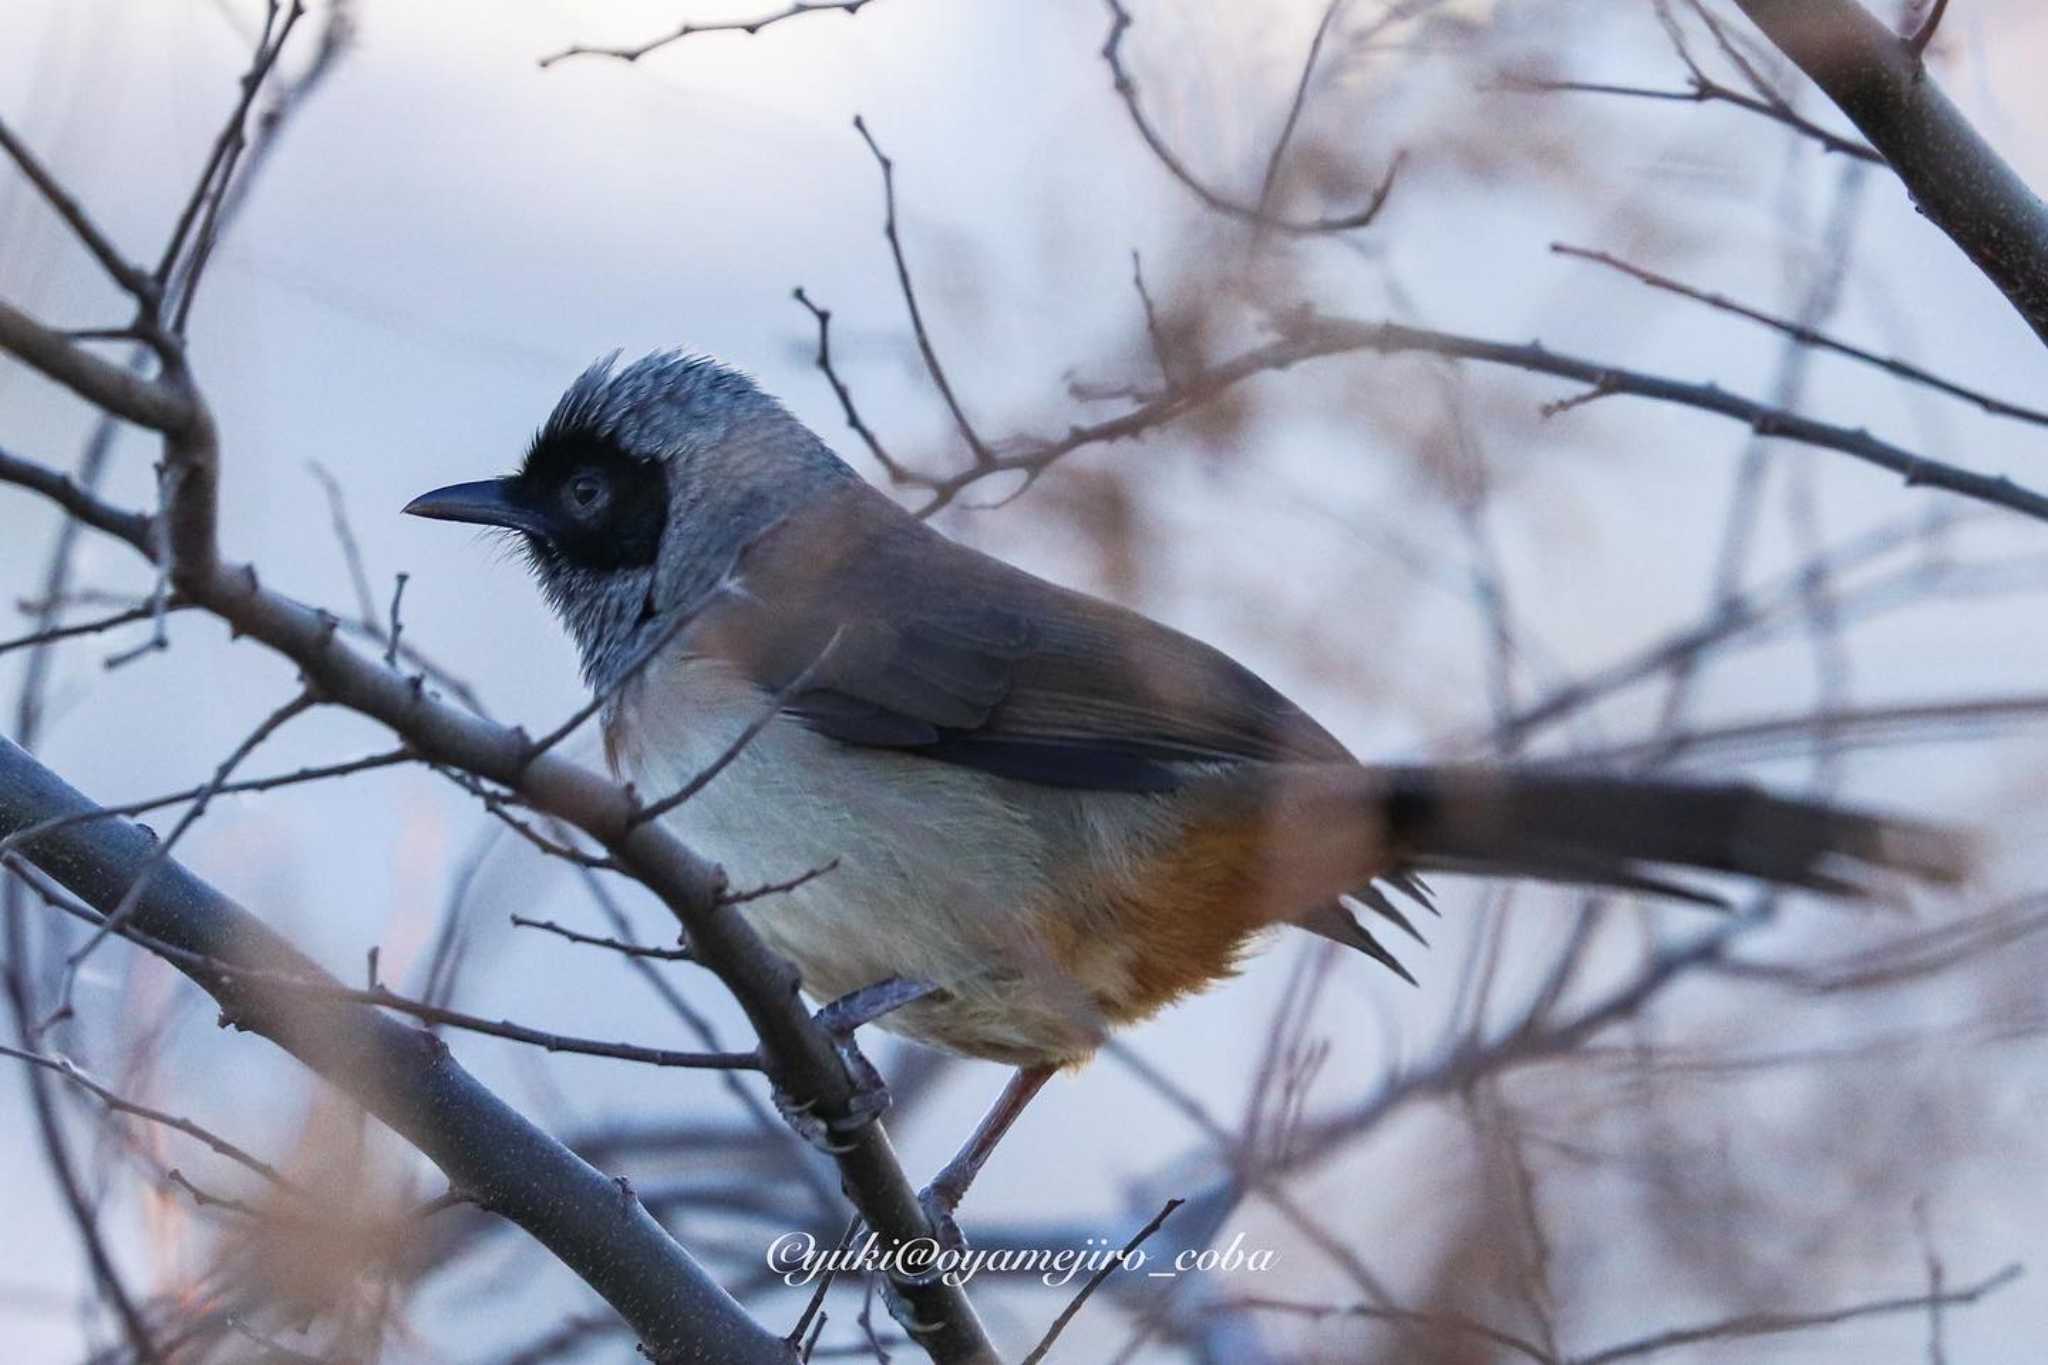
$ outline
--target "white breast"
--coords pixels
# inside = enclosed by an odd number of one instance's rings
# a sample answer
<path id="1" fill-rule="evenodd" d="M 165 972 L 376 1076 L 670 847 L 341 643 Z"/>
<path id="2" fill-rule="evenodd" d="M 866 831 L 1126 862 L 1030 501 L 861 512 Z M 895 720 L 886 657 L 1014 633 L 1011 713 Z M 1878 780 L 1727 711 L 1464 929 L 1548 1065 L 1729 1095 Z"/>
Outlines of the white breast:
<path id="1" fill-rule="evenodd" d="M 1072 843 L 1057 852 L 1047 845 L 1057 824 L 1026 813 L 1038 793 L 966 768 L 885 750 L 847 746 L 780 717 L 768 723 L 720 774 L 664 821 L 696 851 L 723 866 L 732 890 L 741 891 L 834 864 L 832 870 L 792 891 L 746 902 L 741 911 L 770 945 L 794 961 L 813 997 L 825 1001 L 891 976 L 928 981 L 949 993 L 948 1001 L 902 1010 L 883 1026 L 954 1050 L 1021 1061 L 1083 1057 L 1099 1043 L 1103 1027 L 1089 989 L 1050 961 L 1036 927 L 1042 915 L 1069 912 L 1053 902 L 1055 878 L 1072 894 Z M 607 724 L 621 768 L 650 802 L 677 790 L 719 758 L 773 701 L 719 661 L 695 658 L 657 665 L 623 691 Z"/>

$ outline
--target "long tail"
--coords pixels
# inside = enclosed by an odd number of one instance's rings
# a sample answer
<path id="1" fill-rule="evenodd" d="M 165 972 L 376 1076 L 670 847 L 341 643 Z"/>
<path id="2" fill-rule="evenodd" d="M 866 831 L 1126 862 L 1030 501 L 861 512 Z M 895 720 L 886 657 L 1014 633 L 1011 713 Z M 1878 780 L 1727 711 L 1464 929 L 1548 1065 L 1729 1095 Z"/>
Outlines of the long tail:
<path id="1" fill-rule="evenodd" d="M 1602 886 L 1719 904 L 1711 888 L 1672 878 L 1674 871 L 1736 876 L 1851 899 L 1868 898 L 1904 881 L 1953 886 L 1970 873 L 1970 840 L 1956 831 L 1925 823 L 1775 795 L 1741 784 L 1699 784 L 1537 767 L 1351 767 L 1304 765 L 1222 777 L 1214 788 L 1223 809 L 1261 821 L 1272 906 L 1290 905 L 1284 917 L 1401 969 L 1341 903 L 1348 898 L 1413 935 L 1414 929 L 1375 882 L 1415 895 L 1422 889 L 1414 874 L 1442 871 Z"/>

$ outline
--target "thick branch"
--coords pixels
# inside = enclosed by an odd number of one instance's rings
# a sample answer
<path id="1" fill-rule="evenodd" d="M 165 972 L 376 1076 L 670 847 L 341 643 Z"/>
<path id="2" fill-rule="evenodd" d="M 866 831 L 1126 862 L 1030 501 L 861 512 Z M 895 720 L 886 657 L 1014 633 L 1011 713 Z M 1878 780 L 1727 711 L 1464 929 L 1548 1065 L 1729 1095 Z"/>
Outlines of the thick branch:
<path id="1" fill-rule="evenodd" d="M 256 969 L 240 977 L 199 969 L 192 973 L 233 1023 L 266 1036 L 343 1089 L 437 1163 L 454 1187 L 472 1192 L 483 1206 L 519 1224 L 606 1298 L 663 1360 L 785 1361 L 782 1341 L 755 1323 L 629 1195 L 476 1082 L 432 1035 L 381 1015 L 367 1005 L 313 1000 L 263 979 L 272 976 L 333 980 L 253 916 L 170 860 L 156 872 L 129 919 L 134 929 L 192 954 Z M 121 819 L 71 824 L 32 840 L 23 852 L 33 863 L 104 914 L 117 906 L 154 855 L 155 842 L 141 828 Z M 0 740 L 0 834 L 91 809 L 93 804 L 9 741 Z"/>
<path id="2" fill-rule="evenodd" d="M 1854 0 L 1735 0 L 1744 13 L 1844 111 L 1902 179 L 1919 210 L 1952 239 L 2007 298 L 2042 340 L 2048 343 L 2048 209 L 1940 90 L 1909 40 L 1898 38 Z"/>
<path id="3" fill-rule="evenodd" d="M 147 556 L 151 554 L 151 521 L 148 516 L 120 508 L 99 499 L 68 476 L 0 449 L 0 482 L 27 488 L 51 500 L 79 522 L 123 540 Z"/>
<path id="4" fill-rule="evenodd" d="M 13 355 L 31 368 L 97 406 L 131 423 L 166 434 L 184 432 L 193 422 L 194 410 L 189 398 L 160 381 L 149 380 L 88 351 L 61 332 L 48 327 L 0 299 L 0 350 Z"/>

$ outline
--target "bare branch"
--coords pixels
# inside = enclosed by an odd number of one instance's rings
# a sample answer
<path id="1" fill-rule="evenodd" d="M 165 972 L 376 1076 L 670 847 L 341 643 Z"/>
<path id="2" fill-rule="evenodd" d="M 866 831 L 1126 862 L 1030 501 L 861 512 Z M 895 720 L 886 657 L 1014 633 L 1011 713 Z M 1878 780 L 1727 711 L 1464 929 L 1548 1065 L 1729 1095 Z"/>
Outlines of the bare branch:
<path id="1" fill-rule="evenodd" d="M 1141 306 L 1147 335 L 1162 382 L 1169 390 L 1176 385 L 1175 368 L 1171 362 L 1167 345 L 1155 305 L 1144 279 L 1140 255 L 1134 247 L 1132 251 L 1133 285 Z"/>
<path id="2" fill-rule="evenodd" d="M 42 834 L 73 824 L 120 816 L 132 817 L 178 803 L 230 794 L 266 791 L 293 785 L 326 780 L 410 762 L 418 757 L 408 749 L 401 748 L 328 765 L 311 767 L 265 777 L 217 783 L 210 781 L 176 792 L 48 820 L 0 840 L 0 852 L 16 847 Z"/>
<path id="3" fill-rule="evenodd" d="M 2043 341 L 2048 343 L 2048 207 L 1989 145 L 1928 75 L 1917 50 L 1890 32 L 1854 0 L 1734 0 L 1747 17 L 1833 100 L 1879 151 L 1906 186 L 1917 208 L 1953 240 L 2008 300 Z"/>
<path id="4" fill-rule="evenodd" d="M 1314 74 L 1326 39 L 1344 5 L 1345 0 L 1328 0 L 1301 66 L 1294 92 L 1280 131 L 1269 154 L 1262 178 L 1255 212 L 1263 217 L 1268 213 L 1285 155 L 1305 109 Z"/>
<path id="5" fill-rule="evenodd" d="M 67 1058 L 49 1056 L 0 1044 L 0 1054 L 52 1071 L 100 1101 L 112 1111 L 133 1116 L 184 1134 L 200 1142 L 216 1153 L 254 1172 L 273 1184 L 286 1188 L 294 1188 L 291 1182 L 273 1166 L 194 1121 L 125 1098 L 89 1076 Z"/>
<path id="6" fill-rule="evenodd" d="M 400 612 L 402 598 L 410 575 L 400 571 L 395 578 L 389 610 L 388 642 L 384 660 L 387 667 L 396 669 L 399 663 L 403 628 Z"/>
<path id="7" fill-rule="evenodd" d="M 225 960 L 192 953 L 138 931 L 111 922 L 111 917 L 88 917 L 103 932 L 125 937 L 197 977 L 210 977 L 228 983 L 258 980 L 265 986 L 319 1000 L 367 1004 L 417 1018 L 424 1022 L 538 1047 L 548 1052 L 602 1057 L 665 1068 L 724 1071 L 761 1071 L 762 1061 L 757 1052 L 682 1051 L 574 1037 L 501 1020 L 494 1020 L 401 995 L 372 980 L 366 988 L 351 988 L 332 981 L 250 969 Z M 20 831 L 23 836 L 32 836 L 39 829 L 85 822 L 81 819 L 64 818 Z M 82 812 L 86 818 L 97 818 L 103 811 Z"/>
<path id="8" fill-rule="evenodd" d="M 91 403 L 137 425 L 169 435 L 183 435 L 196 421 L 196 410 L 189 396 L 160 380 L 144 379 L 127 369 L 91 353 L 59 331 L 50 328 L 5 302 L 0 300 L 0 349 Z"/>
<path id="9" fill-rule="evenodd" d="M 933 497 L 924 514 L 953 501 L 966 488 L 990 475 L 1019 471 L 1032 478 L 1066 455 L 1085 446 L 1134 438 L 1202 406 L 1245 380 L 1311 360 L 1358 352 L 1381 354 L 1419 353 L 1505 366 L 1572 380 L 1614 395 L 1626 394 L 1711 412 L 1743 422 L 1758 434 L 1837 451 L 1902 476 L 1907 485 L 1932 487 L 2048 520 L 2048 497 L 2002 476 L 1987 475 L 1924 458 L 1863 431 L 1825 423 L 1733 394 L 1712 384 L 1691 383 L 1553 352 L 1538 343 L 1518 345 L 1401 324 L 1303 315 L 1281 321 L 1281 338 L 1207 367 L 1184 383 L 1112 419 L 1070 429 L 1063 438 L 1006 443 L 1006 453 L 930 485 Z"/>
<path id="10" fill-rule="evenodd" d="M 663 1068 L 728 1071 L 761 1071 L 761 1057 L 755 1052 L 710 1052 L 666 1049 L 569 1036 L 501 1020 L 491 1019 L 401 996 L 384 987 L 360 989 L 272 977 L 267 983 L 287 991 L 304 991 L 319 998 L 372 1005 L 405 1014 L 424 1022 L 538 1047 L 547 1052 L 607 1058 Z"/>
<path id="11" fill-rule="evenodd" d="M 1275 217 L 1264 210 L 1271 186 L 1272 168 L 1270 163 L 1258 206 L 1241 204 L 1209 187 L 1189 169 L 1145 116 L 1134 83 L 1122 61 L 1121 45 L 1134 20 L 1119 0 L 1107 0 L 1112 24 L 1100 54 L 1110 70 L 1114 89 L 1125 105 L 1136 131 L 1163 166 L 1205 206 L 1222 215 L 1266 229 L 1294 235 L 1311 235 L 1337 233 L 1369 226 L 1383 208 L 1405 158 L 1396 154 L 1379 184 L 1363 207 L 1349 214 L 1303 220 Z M 1285 136 L 1275 147 L 1275 160 L 1284 148 Z M 1287 121 L 1290 132 L 1299 108 Z M 1319 47 L 1324 31 L 1319 27 L 1316 42 Z"/>
<path id="12" fill-rule="evenodd" d="M 787 893 L 836 870 L 840 859 L 834 858 L 826 863 L 785 879 L 767 882 L 754 887 L 726 891 L 722 897 L 722 904 L 733 906 Z"/>
<path id="13" fill-rule="evenodd" d="M 1034 1349 L 1023 1358 L 1023 1365 L 1036 1365 L 1045 1358 L 1061 1334 L 1103 1282 L 1126 1262 L 1132 1253 L 1154 1234 L 1185 1201 L 1178 1197 L 1167 1200 L 1160 1211 L 1128 1241 L 1117 1256 L 1106 1261 L 1090 1278 L 1080 1291 L 1055 1319 Z"/>
<path id="14" fill-rule="evenodd" d="M 876 435 L 860 416 L 848 387 L 839 376 L 833 364 L 829 346 L 831 312 L 813 302 L 799 285 L 793 292 L 793 298 L 812 314 L 817 324 L 818 342 L 814 363 L 830 384 L 841 405 L 848 425 L 859 437 L 893 483 L 909 482 L 911 476 L 882 445 Z"/>
<path id="15" fill-rule="evenodd" d="M 0 151 L 4 151 L 115 283 L 137 300 L 148 319 L 160 293 L 149 275 L 127 259 L 93 221 L 79 202 L 56 180 L 25 145 L 0 120 Z"/>
<path id="16" fill-rule="evenodd" d="M 570 929 L 551 920 L 535 920 L 514 913 L 509 919 L 513 925 L 541 930 L 555 935 L 569 942 L 608 949 L 628 957 L 662 961 L 689 961 L 694 957 L 687 946 L 665 947 L 647 946 L 612 937 L 591 935 Z"/>
<path id="17" fill-rule="evenodd" d="M 308 461 L 306 467 L 320 483 L 327 501 L 334 538 L 341 551 L 355 597 L 360 621 L 375 623 L 377 610 L 360 544 L 354 533 L 342 489 L 331 471 L 318 461 Z"/>
<path id="18" fill-rule="evenodd" d="M 297 23 L 305 13 L 304 0 L 282 0 L 267 7 L 263 29 L 250 66 L 239 79 L 240 96 L 216 138 L 206 162 L 174 224 L 153 275 L 159 290 L 169 290 L 174 274 L 183 277 L 172 330 L 181 334 L 220 228 L 222 208 L 246 142 L 248 115 Z M 201 225 L 189 259 L 184 259 L 184 247 L 196 221 Z"/>
<path id="19" fill-rule="evenodd" d="M 1843 747 L 1900 743 L 1922 743 L 1990 732 L 1997 727 L 2048 720 L 2048 695 L 2024 694 L 2004 697 L 1975 697 L 1935 702 L 1808 711 L 1680 731 L 1668 735 L 1575 751 L 1574 760 L 1592 763 L 1638 763 L 1652 758 L 1663 761 L 1685 756 L 1710 756 L 1722 763 L 1736 763 L 1776 756 L 1786 740 L 1825 741 Z"/>
<path id="20" fill-rule="evenodd" d="M 1680 1347 L 1711 1341 L 1729 1341 L 1762 1336 L 1774 1336 L 1866 1318 L 1908 1312 L 1923 1313 L 1933 1306 L 1969 1305 L 2017 1280 L 2023 1272 L 2019 1264 L 2010 1264 L 1987 1278 L 1956 1290 L 1878 1300 L 1812 1313 L 1758 1313 L 1741 1315 L 1691 1327 L 1663 1331 L 1574 1358 L 1574 1365 L 1610 1365 L 1617 1361 L 1638 1359 Z"/>
<path id="21" fill-rule="evenodd" d="M 119 905 L 108 915 L 105 923 L 67 959 L 67 974 L 55 1018 L 68 1014 L 77 970 L 113 930 L 121 928 L 146 890 L 156 869 L 166 863 L 179 840 L 205 812 L 211 802 L 239 764 L 277 730 L 318 703 L 316 697 L 310 691 L 302 692 L 263 718 L 226 757 L 166 837 L 157 843 L 151 864 L 137 878 Z M 0 840 L 0 850 L 18 847 L 12 836 Z"/>
<path id="22" fill-rule="evenodd" d="M 631 817 L 632 823 L 638 824 L 656 820 L 690 800 L 719 776 L 760 734 L 766 727 L 780 716 L 791 700 L 803 692 L 836 650 L 844 634 L 845 627 L 837 629 L 814 658 L 765 702 L 735 738 L 714 758 L 673 793 L 642 808 Z"/>
<path id="23" fill-rule="evenodd" d="M 977 465 L 986 465 L 992 458 L 992 453 L 968 419 L 946 375 L 926 328 L 907 266 L 898 230 L 893 162 L 882 151 L 860 116 L 856 115 L 852 124 L 874 156 L 882 174 L 885 202 L 884 235 L 890 249 L 900 288 L 912 325 L 916 341 L 927 371 L 953 418 Z"/>
<path id="24" fill-rule="evenodd" d="M 2039 425 L 2048 425 L 2048 412 L 2008 402 L 1964 386 L 1896 358 L 1886 357 L 1838 340 L 1800 322 L 1776 316 L 1735 301 L 1719 293 L 1700 290 L 1600 251 L 1553 241 L 1551 252 L 1600 264 L 1627 275 L 1650 287 L 1669 292 L 1766 326 L 1803 345 L 1830 351 L 1975 405 L 1988 413 Z"/>
<path id="25" fill-rule="evenodd" d="M 1915 31 L 1907 40 L 1907 49 L 1916 60 L 1924 60 L 1924 55 L 1944 19 L 1948 5 L 1948 0 L 1932 0 L 1927 13 Z"/>
<path id="26" fill-rule="evenodd" d="M 1809 120 L 1781 102 L 1768 101 L 1734 89 L 1695 71 L 1686 89 L 1676 90 L 1597 82 L 1552 79 L 1510 74 L 1500 82 L 1500 88 L 1528 93 L 1575 93 L 1609 95 L 1660 101 L 1700 103 L 1721 102 L 1773 120 L 1814 141 L 1821 149 L 1878 165 L 1886 164 L 1882 155 L 1864 143 L 1836 134 Z"/>
<path id="27" fill-rule="evenodd" d="M 514 813 L 515 798 L 510 798 L 460 769 L 443 765 L 433 765 L 436 771 L 476 797 L 490 814 L 543 855 L 559 859 L 586 870 L 617 870 L 618 864 L 610 858 L 585 852 L 564 839 L 555 838 L 538 830 Z"/>
<path id="28" fill-rule="evenodd" d="M 146 515 L 117 507 L 98 498 L 78 485 L 68 476 L 0 449 L 0 483 L 12 484 L 40 494 L 86 525 L 121 539 L 149 556 L 153 539 L 151 518 Z"/>
<path id="29" fill-rule="evenodd" d="M 17 649 L 46 645 L 67 639 L 96 634 L 160 616 L 160 609 L 153 602 L 131 608 L 91 621 L 62 626 L 54 626 L 0 642 L 0 655 Z M 165 603 L 161 611 L 181 610 L 193 604 L 175 599 Z"/>
<path id="30" fill-rule="evenodd" d="M 1335 1304 L 1307 1303 L 1262 1296 L 1247 1296 L 1215 1301 L 1204 1309 L 1210 1312 L 1258 1311 L 1314 1320 L 1345 1316 L 1427 1329 L 1433 1332 L 1449 1332 L 1481 1340 L 1543 1365 L 1559 1365 L 1556 1357 L 1537 1344 L 1464 1315 L 1438 1311 L 1421 1311 L 1374 1304 Z"/>
<path id="31" fill-rule="evenodd" d="M 539 59 L 538 66 L 546 68 L 566 59 L 579 56 L 601 56 L 632 62 L 696 34 L 723 32 L 739 32 L 752 35 L 776 23 L 814 13 L 841 12 L 851 16 L 873 0 L 793 0 L 787 8 L 751 19 L 701 24 L 684 23 L 675 30 L 633 47 L 601 47 L 573 45 Z"/>

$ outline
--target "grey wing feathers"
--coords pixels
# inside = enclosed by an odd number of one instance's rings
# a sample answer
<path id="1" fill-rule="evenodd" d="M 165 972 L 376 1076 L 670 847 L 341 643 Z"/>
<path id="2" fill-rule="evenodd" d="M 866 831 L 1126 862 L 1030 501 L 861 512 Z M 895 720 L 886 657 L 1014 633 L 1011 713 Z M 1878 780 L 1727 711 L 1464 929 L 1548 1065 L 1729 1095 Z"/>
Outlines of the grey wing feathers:
<path id="1" fill-rule="evenodd" d="M 737 661 L 758 685 L 773 691 L 802 676 L 805 685 L 785 703 L 790 716 L 849 745 L 897 748 L 1027 781 L 1103 790 L 1162 791 L 1180 785 L 1186 764 L 1234 761 L 1344 761 L 1349 755 L 1321 727 L 1250 672 L 1206 645 L 1122 608 L 1065 590 L 939 536 L 866 487 L 855 486 L 781 523 L 744 554 L 739 591 L 691 630 L 692 646 Z"/>

